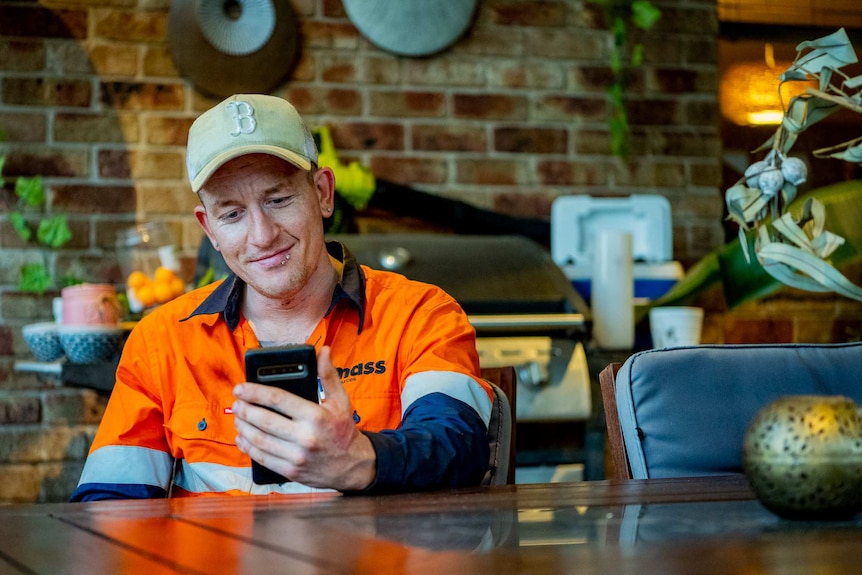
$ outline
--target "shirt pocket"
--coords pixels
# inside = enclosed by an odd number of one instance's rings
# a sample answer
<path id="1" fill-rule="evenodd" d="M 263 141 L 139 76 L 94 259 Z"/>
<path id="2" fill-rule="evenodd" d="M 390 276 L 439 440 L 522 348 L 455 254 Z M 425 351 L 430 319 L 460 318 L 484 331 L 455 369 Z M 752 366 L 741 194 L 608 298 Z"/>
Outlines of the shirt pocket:
<path id="1" fill-rule="evenodd" d="M 238 452 L 235 441 L 236 433 L 233 416 L 224 406 L 201 402 L 185 402 L 175 406 L 165 424 L 166 429 L 175 453 L 182 457 L 199 460 L 214 452 L 220 452 L 229 446 L 232 451 Z M 190 453 L 198 453 L 198 457 L 189 458 Z"/>

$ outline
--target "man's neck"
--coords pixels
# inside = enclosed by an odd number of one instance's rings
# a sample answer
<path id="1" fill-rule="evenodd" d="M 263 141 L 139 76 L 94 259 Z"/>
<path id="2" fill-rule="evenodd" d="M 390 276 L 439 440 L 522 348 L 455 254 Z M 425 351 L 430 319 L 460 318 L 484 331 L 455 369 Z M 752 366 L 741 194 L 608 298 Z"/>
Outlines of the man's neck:
<path id="1" fill-rule="evenodd" d="M 254 292 L 247 286 L 243 304 L 243 314 L 252 325 L 258 340 L 269 345 L 281 345 L 293 343 L 304 343 L 311 334 L 330 306 L 334 290 L 339 278 L 337 271 L 332 265 L 321 265 L 302 290 L 288 299 L 271 299 Z"/>

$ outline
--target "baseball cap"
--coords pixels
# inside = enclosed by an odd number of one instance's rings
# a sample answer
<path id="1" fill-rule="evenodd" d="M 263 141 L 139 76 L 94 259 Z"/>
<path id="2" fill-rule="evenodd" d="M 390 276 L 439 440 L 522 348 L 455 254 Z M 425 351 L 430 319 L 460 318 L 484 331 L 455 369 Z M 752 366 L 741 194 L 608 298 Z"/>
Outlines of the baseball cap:
<path id="1" fill-rule="evenodd" d="M 312 135 L 294 107 L 283 98 L 257 94 L 239 94 L 231 96 L 198 117 L 190 128 L 187 149 L 187 167 L 189 180 L 193 191 L 198 192 L 209 177 L 222 165 L 232 159 L 246 154 L 263 153 L 279 157 L 304 170 L 309 170 L 313 164 L 317 164 L 317 151 Z"/>

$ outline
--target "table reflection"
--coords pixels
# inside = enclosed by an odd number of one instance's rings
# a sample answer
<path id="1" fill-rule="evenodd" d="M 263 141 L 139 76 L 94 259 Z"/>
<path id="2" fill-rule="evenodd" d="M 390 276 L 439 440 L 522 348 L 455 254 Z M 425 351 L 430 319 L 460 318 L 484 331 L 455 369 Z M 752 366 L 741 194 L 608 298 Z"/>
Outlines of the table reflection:
<path id="1" fill-rule="evenodd" d="M 346 520 L 342 518 L 327 520 L 328 526 L 340 530 L 348 529 L 355 534 L 363 531 L 367 535 L 425 549 L 440 551 L 449 550 L 484 552 L 502 548 L 556 546 L 628 546 L 701 539 L 711 537 L 763 537 L 775 532 L 848 529 L 862 527 L 862 514 L 850 521 L 832 522 L 789 521 L 776 516 L 754 500 L 740 501 L 700 502 L 655 504 L 574 506 L 552 508 L 490 509 L 384 515 Z M 358 527 L 364 520 L 364 530 Z"/>

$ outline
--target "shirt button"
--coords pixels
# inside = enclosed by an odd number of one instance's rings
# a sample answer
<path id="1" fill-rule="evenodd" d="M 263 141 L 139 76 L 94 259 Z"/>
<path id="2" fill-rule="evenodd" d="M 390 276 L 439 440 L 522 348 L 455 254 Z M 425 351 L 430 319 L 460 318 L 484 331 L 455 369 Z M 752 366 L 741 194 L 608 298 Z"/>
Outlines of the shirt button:
<path id="1" fill-rule="evenodd" d="M 197 427 L 199 431 L 203 431 L 207 428 L 207 424 L 205 418 L 203 418 L 198 422 Z"/>

